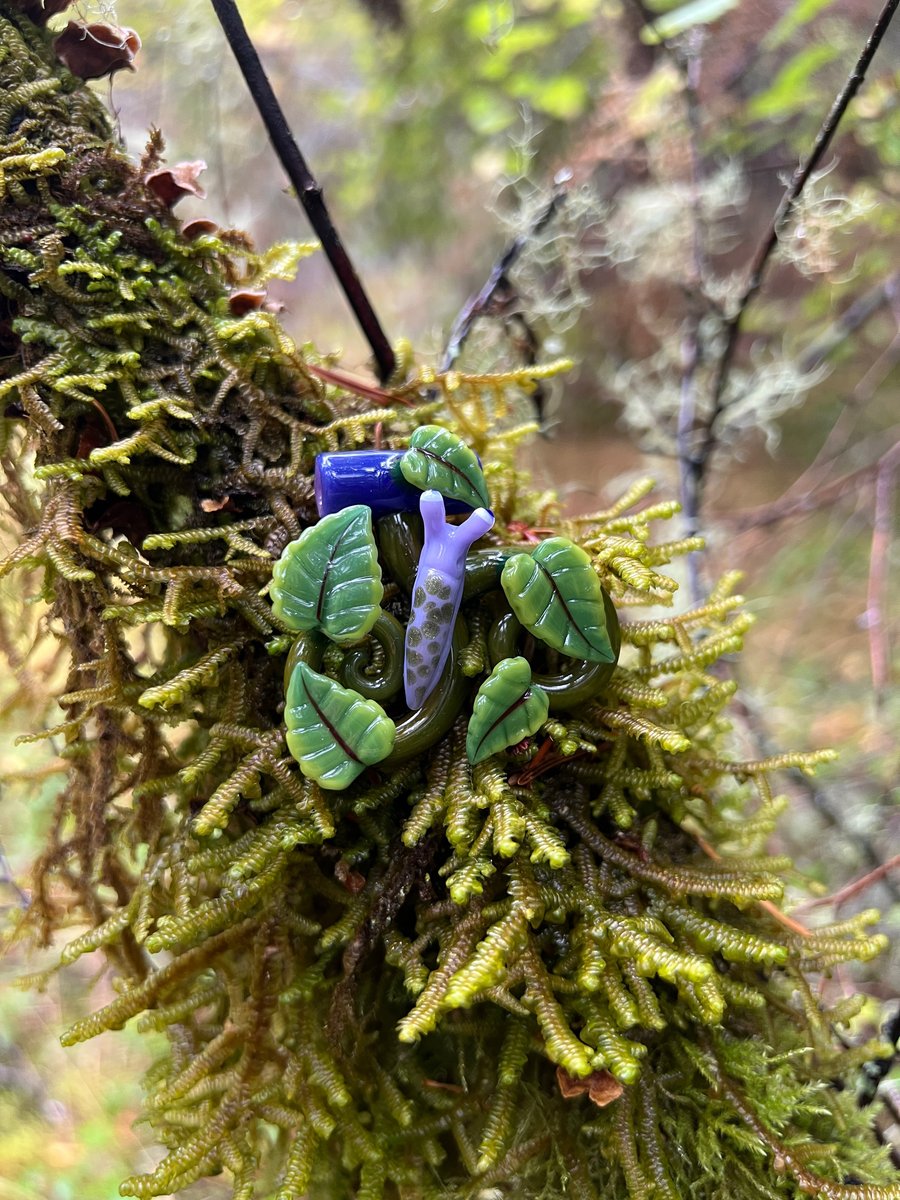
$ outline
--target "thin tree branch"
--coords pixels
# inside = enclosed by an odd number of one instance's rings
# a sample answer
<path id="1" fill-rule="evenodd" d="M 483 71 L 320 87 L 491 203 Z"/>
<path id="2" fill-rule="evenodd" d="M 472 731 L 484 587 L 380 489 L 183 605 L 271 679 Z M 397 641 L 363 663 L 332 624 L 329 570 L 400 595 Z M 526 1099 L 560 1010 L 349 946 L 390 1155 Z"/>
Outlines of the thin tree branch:
<path id="1" fill-rule="evenodd" d="M 849 883 L 833 894 L 802 903 L 795 908 L 794 912 L 806 911 L 827 905 L 837 908 L 850 899 L 860 894 L 879 881 L 891 872 L 900 868 L 900 853 L 861 877 Z"/>
<path id="2" fill-rule="evenodd" d="M 705 423 L 703 440 L 698 455 L 701 486 L 706 466 L 715 444 L 715 427 L 726 406 L 725 393 L 744 317 L 749 306 L 761 287 L 768 263 L 807 183 L 831 144 L 842 119 L 861 84 L 896 11 L 900 0 L 887 0 L 855 65 L 821 127 L 808 157 L 797 169 L 774 214 L 772 221 L 753 258 L 744 290 L 738 300 L 735 312 L 725 326 L 726 340 L 712 387 L 712 409 Z"/>
<path id="3" fill-rule="evenodd" d="M 640 0 L 629 0 L 629 10 L 640 23 L 652 32 L 680 76 L 687 126 L 690 175 L 691 247 L 690 277 L 685 281 L 685 289 L 693 301 L 681 340 L 681 373 L 676 438 L 676 448 L 679 472 L 679 493 L 686 536 L 693 537 L 699 532 L 702 467 L 696 446 L 697 423 L 697 373 L 701 362 L 700 327 L 702 316 L 701 303 L 710 304 L 703 286 L 706 261 L 703 233 L 704 227 L 699 190 L 703 172 L 700 152 L 701 116 L 698 95 L 701 67 L 702 29 L 693 29 L 684 41 L 684 48 L 659 34 L 654 17 Z M 700 551 L 692 551 L 687 558 L 689 591 L 694 604 L 701 598 Z"/>
<path id="4" fill-rule="evenodd" d="M 717 518 L 738 533 L 763 528 L 797 516 L 805 515 L 833 503 L 849 493 L 857 494 L 860 486 L 877 475 L 879 463 L 870 463 L 825 484 L 813 487 L 797 496 L 793 488 L 775 501 L 751 509 L 723 515 Z"/>
<path id="5" fill-rule="evenodd" d="M 851 433 L 860 409 L 874 394 L 888 372 L 900 358 L 900 331 L 872 365 L 845 401 L 835 422 L 813 461 L 776 501 L 745 511 L 726 515 L 722 518 L 740 531 L 777 522 L 789 517 L 810 512 L 840 498 L 851 487 L 856 487 L 878 471 L 878 460 L 852 471 L 837 480 L 827 481 L 828 474 L 840 461 L 844 453 L 858 461 L 867 439 L 848 450 Z M 814 370 L 888 302 L 896 312 L 900 323 L 900 273 L 894 273 L 847 308 L 828 329 L 809 346 L 800 361 L 803 372 Z"/>
<path id="6" fill-rule="evenodd" d="M 894 272 L 855 300 L 815 341 L 810 344 L 799 361 L 800 370 L 804 373 L 813 371 L 830 357 L 833 352 L 864 325 L 887 304 L 896 301 L 900 288 L 900 272 Z"/>
<path id="7" fill-rule="evenodd" d="M 894 492 L 897 472 L 900 467 L 900 440 L 879 460 L 875 491 L 875 504 L 868 579 L 866 621 L 869 641 L 871 675 L 876 709 L 881 706 L 890 677 L 891 660 L 889 632 L 885 613 L 887 608 L 889 575 L 888 568 L 892 537 Z"/>
<path id="8" fill-rule="evenodd" d="M 858 468 L 828 483 L 817 483 L 798 495 L 796 485 L 776 501 L 723 519 L 739 532 L 756 529 L 820 509 L 850 494 L 856 495 L 863 483 L 875 479 L 875 496 L 867 591 L 866 626 L 868 633 L 872 683 L 876 708 L 881 705 L 890 680 L 891 668 L 890 640 L 886 614 L 888 607 L 889 563 L 893 525 L 893 504 L 897 473 L 900 468 L 900 441 L 896 441 L 877 461 Z M 821 479 L 827 465 L 818 472 Z"/>
<path id="9" fill-rule="evenodd" d="M 854 389 L 852 399 L 858 405 L 866 402 L 872 398 L 886 378 L 900 361 L 900 327 L 893 338 L 859 381 Z"/>
<path id="10" fill-rule="evenodd" d="M 307 362 L 304 367 L 312 374 L 324 381 L 388 407 L 398 403 L 408 406 L 414 406 L 417 402 L 392 391 L 387 391 L 366 380 L 356 377 L 336 368 L 327 368 Z"/>
<path id="11" fill-rule="evenodd" d="M 687 49 L 683 55 L 669 51 L 682 73 L 689 150 L 692 240 L 691 273 L 686 285 L 694 301 L 681 344 L 682 368 L 677 433 L 677 448 L 679 465 L 680 493 L 686 535 L 691 538 L 699 532 L 699 479 L 695 466 L 694 438 L 696 422 L 697 374 L 701 353 L 699 332 L 702 314 L 700 304 L 704 298 L 703 280 L 705 271 L 704 224 L 700 201 L 702 170 L 700 151 L 701 122 L 698 95 L 701 67 L 702 32 L 693 30 L 686 43 Z M 700 558 L 698 550 L 688 555 L 688 573 L 691 598 L 696 605 L 701 600 Z"/>
<path id="12" fill-rule="evenodd" d="M 851 828 L 847 823 L 846 802 L 831 795 L 822 784 L 813 780 L 798 769 L 792 768 L 784 772 L 796 789 L 825 821 L 835 829 L 844 843 L 854 848 L 859 858 L 869 869 L 878 870 L 885 864 L 879 849 L 870 837 Z M 734 713 L 746 733 L 759 749 L 761 756 L 768 756 L 779 752 L 766 726 L 762 710 L 751 702 L 748 696 L 742 691 L 735 702 Z M 893 903 L 900 902 L 900 890 L 885 873 L 881 882 Z"/>
<path id="13" fill-rule="evenodd" d="M 532 238 L 543 230 L 553 218 L 565 200 L 566 194 L 562 185 L 556 187 L 550 200 L 529 231 L 517 237 L 495 262 L 487 279 L 479 291 L 470 296 L 459 312 L 453 323 L 439 369 L 442 373 L 451 370 L 460 355 L 476 321 L 488 313 L 495 298 L 509 286 L 508 273 Z"/>
<path id="14" fill-rule="evenodd" d="M 322 246 L 341 288 L 374 355 L 380 381 L 385 384 L 393 374 L 396 366 L 395 356 L 327 209 L 322 191 L 297 145 L 234 0 L 212 0 L 213 7 L 238 63 L 273 147 Z"/>

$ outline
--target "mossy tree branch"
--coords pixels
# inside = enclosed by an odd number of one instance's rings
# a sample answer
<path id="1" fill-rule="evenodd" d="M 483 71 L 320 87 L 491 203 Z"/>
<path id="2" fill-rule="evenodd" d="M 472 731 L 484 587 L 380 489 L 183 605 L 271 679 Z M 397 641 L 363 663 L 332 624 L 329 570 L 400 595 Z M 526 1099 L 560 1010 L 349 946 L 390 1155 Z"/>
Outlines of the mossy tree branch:
<path id="1" fill-rule="evenodd" d="M 558 366 L 476 376 L 420 369 L 380 407 L 318 373 L 268 312 L 232 313 L 227 298 L 266 268 L 244 238 L 185 237 L 114 145 L 100 104 L 52 61 L 48 39 L 6 1 L 0 4 L 0 164 L 7 189 L 0 218 L 0 285 L 16 349 L 0 362 L 9 550 L 0 574 L 42 600 L 45 618 L 32 655 L 58 636 L 69 660 L 54 696 L 65 712 L 56 730 L 67 768 L 18 935 L 48 942 L 77 916 L 88 926 L 60 952 L 66 964 L 99 947 L 120 975 L 117 995 L 62 1035 L 68 1045 L 131 1022 L 167 1033 L 168 1051 L 148 1072 L 146 1114 L 167 1154 L 155 1169 L 125 1181 L 122 1194 L 152 1198 L 227 1169 L 239 1200 L 265 1194 L 468 1199 L 495 1186 L 536 1198 L 569 1192 L 627 1200 L 653 1195 L 796 1197 L 811 1179 L 826 1200 L 898 1200 L 900 1189 L 850 1096 L 822 1083 L 851 1078 L 872 1045 L 835 1046 L 832 1027 L 853 1020 L 856 1001 L 817 999 L 803 974 L 880 952 L 870 912 L 802 934 L 775 916 L 786 864 L 764 853 L 780 809 L 774 773 L 791 765 L 812 771 L 822 754 L 733 760 L 725 715 L 731 693 L 714 672 L 720 657 L 738 650 L 749 623 L 729 577 L 692 610 L 629 618 L 634 606 L 672 606 L 668 561 L 695 548 L 693 539 L 652 540 L 676 504 L 644 504 L 651 485 L 641 482 L 607 509 L 571 521 L 516 468 L 514 449 L 531 427 L 512 426 L 517 398 Z M 463 754 L 466 717 L 425 723 L 407 760 L 370 769 L 344 790 L 324 793 L 285 752 L 283 672 L 292 634 L 262 594 L 283 545 L 315 520 L 311 475 L 318 451 L 371 445 L 377 423 L 383 446 L 399 448 L 436 413 L 481 455 L 495 515 L 495 546 L 528 546 L 522 534 L 554 527 L 578 544 L 622 615 L 623 656 L 595 695 L 544 724 L 530 740 L 471 767 Z M 462 601 L 460 628 L 480 639 L 450 684 L 464 707 L 489 669 L 491 636 L 477 614 L 501 611 L 496 586 Z M 394 621 L 408 619 L 408 561 L 381 556 Z M 332 646 L 322 668 L 340 677 L 352 649 Z M 531 651 L 547 673 L 562 666 L 550 649 Z M 617 1095 L 604 1109 L 593 1103 L 604 1083 Z M 564 1077 L 584 1079 L 584 1091 L 559 1090 Z M 849 1172 L 871 1181 L 850 1192 Z"/>

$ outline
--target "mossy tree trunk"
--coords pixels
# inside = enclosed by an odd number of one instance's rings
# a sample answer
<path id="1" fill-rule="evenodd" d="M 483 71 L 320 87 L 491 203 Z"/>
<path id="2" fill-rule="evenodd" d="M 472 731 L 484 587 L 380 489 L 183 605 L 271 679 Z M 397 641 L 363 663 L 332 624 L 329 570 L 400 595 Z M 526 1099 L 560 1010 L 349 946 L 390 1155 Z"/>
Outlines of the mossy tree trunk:
<path id="1" fill-rule="evenodd" d="M 275 558 L 316 517 L 311 476 L 317 451 L 366 445 L 376 424 L 384 445 L 399 446 L 427 419 L 455 428 L 483 457 L 496 521 L 492 544 L 529 549 L 521 531 L 553 522 L 584 550 L 617 605 L 666 603 L 675 586 L 659 569 L 693 543 L 648 544 L 650 523 L 675 511 L 670 503 L 637 509 L 649 488 L 639 486 L 606 512 L 570 522 L 513 467 L 509 395 L 527 388 L 530 375 L 473 379 L 414 373 L 375 409 L 369 398 L 325 384 L 266 310 L 240 313 L 230 297 L 290 265 L 289 246 L 257 255 L 242 236 L 206 233 L 189 240 L 142 180 L 160 152 L 153 142 L 138 170 L 115 143 L 102 105 L 54 60 L 49 36 L 8 0 L 0 5 L 0 294 L 7 509 L 19 540 L 2 567 L 42 571 L 46 637 L 61 639 L 69 664 L 56 728 L 68 765 L 21 931 L 45 943 L 76 913 L 89 929 L 63 950 L 64 963 L 102 946 L 123 981 L 118 998 L 64 1033 L 67 1045 L 138 1018 L 169 1035 L 170 1053 L 147 1077 L 147 1112 L 168 1153 L 156 1171 L 123 1184 L 124 1195 L 159 1196 L 226 1167 L 239 1197 L 577 1196 L 743 1198 L 816 1194 L 839 1200 L 886 1200 L 900 1193 L 855 1106 L 830 1085 L 874 1051 L 836 1049 L 832 1027 L 854 1015 L 855 1001 L 820 1008 L 805 974 L 880 949 L 864 918 L 812 933 L 778 911 L 783 865 L 759 851 L 779 809 L 769 774 L 783 764 L 815 765 L 816 755 L 740 764 L 728 761 L 723 711 L 734 689 L 710 670 L 720 655 L 738 650 L 747 622 L 727 580 L 700 608 L 623 623 L 623 662 L 589 697 L 561 705 L 523 754 L 497 754 L 471 769 L 464 754 L 467 704 L 490 665 L 489 617 L 504 603 L 498 588 L 463 604 L 464 648 L 453 668 L 456 712 L 423 722 L 404 760 L 329 794 L 301 774 L 284 744 L 282 674 L 292 634 L 264 598 Z M 379 542 L 391 616 L 408 619 L 403 540 L 382 529 Z M 336 649 L 324 668 L 339 676 L 349 667 Z M 379 647 L 369 645 L 371 675 L 382 668 Z"/>

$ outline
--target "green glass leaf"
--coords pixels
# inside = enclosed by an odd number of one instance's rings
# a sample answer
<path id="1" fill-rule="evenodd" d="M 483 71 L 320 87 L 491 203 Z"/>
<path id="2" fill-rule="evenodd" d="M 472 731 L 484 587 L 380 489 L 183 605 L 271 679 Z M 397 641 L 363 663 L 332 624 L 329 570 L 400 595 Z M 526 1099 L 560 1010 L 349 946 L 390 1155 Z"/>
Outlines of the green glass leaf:
<path id="1" fill-rule="evenodd" d="M 363 699 L 359 694 L 314 671 L 306 662 L 297 663 L 288 685 L 285 712 L 288 747 L 304 775 L 330 790 L 345 789 L 366 767 L 382 760 L 391 752 L 395 738 L 395 725 L 377 702 Z"/>
<path id="2" fill-rule="evenodd" d="M 590 661 L 612 663 L 616 661 L 619 646 L 614 645 L 603 589 L 586 552 L 565 537 L 554 537 L 541 542 L 531 555 L 520 552 L 509 559 L 503 568 L 501 582 L 509 603 L 520 622 L 534 635 L 562 654 Z"/>
<path id="3" fill-rule="evenodd" d="M 445 497 L 458 500 L 473 507 L 490 508 L 489 494 L 477 456 L 458 436 L 437 425 L 419 427 L 412 435 L 409 448 L 400 461 L 400 470 L 408 483 L 423 490 L 434 489 Z"/>
<path id="4" fill-rule="evenodd" d="M 369 507 L 359 504 L 326 516 L 286 546 L 274 569 L 271 590 L 274 612 L 293 629 L 300 631 L 320 629 L 337 644 L 349 644 L 360 640 L 370 631 L 380 614 L 383 589 Z"/>
<path id="5" fill-rule="evenodd" d="M 546 720 L 549 708 L 549 699 L 543 689 L 533 684 L 530 665 L 523 656 L 502 660 L 478 690 L 468 728 L 466 744 L 467 757 L 471 763 L 475 764 L 535 733 Z"/>

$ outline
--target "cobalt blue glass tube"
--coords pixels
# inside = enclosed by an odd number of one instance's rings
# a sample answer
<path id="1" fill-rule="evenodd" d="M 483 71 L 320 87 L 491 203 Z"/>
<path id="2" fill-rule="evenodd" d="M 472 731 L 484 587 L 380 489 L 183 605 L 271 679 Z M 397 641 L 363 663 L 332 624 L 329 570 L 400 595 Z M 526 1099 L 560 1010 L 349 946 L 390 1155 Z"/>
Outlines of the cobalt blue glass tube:
<path id="1" fill-rule="evenodd" d="M 316 457 L 314 477 L 315 499 L 319 515 L 324 516 L 356 504 L 368 505 L 375 517 L 397 512 L 418 512 L 421 490 L 405 481 L 399 465 L 405 451 L 396 450 L 325 451 Z M 448 499 L 445 506 L 448 513 L 469 513 L 473 509 L 462 502 Z"/>

